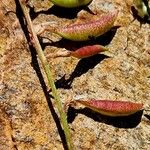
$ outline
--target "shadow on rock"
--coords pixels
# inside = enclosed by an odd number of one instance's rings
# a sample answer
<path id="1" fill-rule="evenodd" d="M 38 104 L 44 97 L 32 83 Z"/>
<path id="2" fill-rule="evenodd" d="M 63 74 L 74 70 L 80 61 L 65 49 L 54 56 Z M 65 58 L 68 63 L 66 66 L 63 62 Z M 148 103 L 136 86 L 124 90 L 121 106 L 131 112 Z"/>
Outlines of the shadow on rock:
<path id="1" fill-rule="evenodd" d="M 60 79 L 55 82 L 56 87 L 59 88 L 70 89 L 71 87 L 71 85 L 74 79 L 81 76 L 82 75 L 88 72 L 89 69 L 92 69 L 99 63 L 103 60 L 109 57 L 107 57 L 107 56 L 99 54 L 92 56 L 87 58 L 81 59 L 76 66 L 74 70 L 68 79 L 65 79 L 65 75 Z"/>
<path id="2" fill-rule="evenodd" d="M 32 19 L 35 19 L 38 15 L 43 14 L 48 15 L 52 14 L 60 18 L 64 18 L 71 19 L 77 18 L 77 15 L 79 11 L 84 10 L 92 14 L 95 14 L 88 8 L 90 7 L 84 6 L 83 6 L 75 8 L 65 8 L 54 5 L 52 7 L 47 10 L 44 10 L 37 12 L 34 11 L 34 7 L 30 7 L 30 15 Z"/>
<path id="3" fill-rule="evenodd" d="M 77 115 L 80 114 L 82 114 L 94 120 L 95 121 L 107 124 L 107 125 L 111 125 L 115 127 L 122 128 L 134 128 L 141 122 L 141 118 L 143 113 L 143 110 L 141 110 L 131 115 L 127 116 L 112 117 L 103 115 L 92 110 L 88 108 L 78 109 L 74 109 L 73 107 L 69 107 L 68 109 L 68 113 L 67 114 L 68 118 L 67 118 L 69 123 L 72 123 Z"/>
<path id="4" fill-rule="evenodd" d="M 145 114 L 144 116 L 148 119 L 150 120 L 150 115 Z"/>

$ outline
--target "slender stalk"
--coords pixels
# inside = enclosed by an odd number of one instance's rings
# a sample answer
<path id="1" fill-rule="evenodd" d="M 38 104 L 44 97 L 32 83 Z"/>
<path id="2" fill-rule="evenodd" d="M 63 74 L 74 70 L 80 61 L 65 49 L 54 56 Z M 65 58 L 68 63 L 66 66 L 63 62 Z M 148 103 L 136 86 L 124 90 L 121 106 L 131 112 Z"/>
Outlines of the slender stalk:
<path id="1" fill-rule="evenodd" d="M 27 24 L 33 39 L 34 46 L 37 52 L 39 58 L 41 62 L 45 72 L 48 80 L 48 84 L 51 88 L 52 89 L 52 93 L 56 102 L 56 106 L 60 115 L 60 121 L 62 125 L 66 138 L 68 149 L 70 150 L 72 149 L 71 138 L 69 128 L 69 126 L 67 122 L 67 118 L 66 114 L 63 109 L 62 104 L 60 100 L 59 96 L 57 92 L 56 85 L 55 87 L 54 81 L 52 77 L 52 74 L 48 63 L 46 57 L 45 57 L 42 49 L 36 34 L 33 28 L 33 25 L 30 17 L 28 8 L 26 7 L 25 0 L 19 0 L 20 4 L 24 14 Z"/>

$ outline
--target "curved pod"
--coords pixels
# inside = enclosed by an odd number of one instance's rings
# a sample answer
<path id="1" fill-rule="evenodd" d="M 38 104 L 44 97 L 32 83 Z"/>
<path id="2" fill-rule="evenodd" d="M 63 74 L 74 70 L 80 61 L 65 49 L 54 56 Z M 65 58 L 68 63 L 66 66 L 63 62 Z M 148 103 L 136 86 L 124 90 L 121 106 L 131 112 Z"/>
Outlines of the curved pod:
<path id="1" fill-rule="evenodd" d="M 95 37 L 95 38 L 105 33 L 111 29 L 112 28 L 115 21 L 117 17 L 118 13 L 118 11 L 113 11 L 115 12 L 110 12 L 106 14 L 101 16 L 98 20 L 92 21 L 87 22 L 89 23 L 84 23 L 80 24 L 70 25 L 63 28 L 56 28 L 54 32 L 64 38 L 67 39 L 74 41 L 85 41 L 90 39 L 90 37 Z"/>
<path id="2" fill-rule="evenodd" d="M 136 113 L 138 111 L 143 109 L 143 104 L 141 103 L 136 103 L 125 101 L 119 101 L 103 100 L 88 100 L 90 101 L 77 100 L 76 102 L 80 103 L 85 106 L 91 109 L 104 115 L 116 117 L 114 116 L 126 116 Z"/>
<path id="3" fill-rule="evenodd" d="M 89 4 L 92 0 L 51 0 L 52 3 L 58 6 L 69 8 L 72 8 L 82 6 Z"/>
<path id="4" fill-rule="evenodd" d="M 72 51 L 70 55 L 77 58 L 84 58 L 92 56 L 104 51 L 107 51 L 109 49 L 105 47 L 100 45 L 93 45 L 91 46 L 87 46 L 80 48 L 75 51 Z"/>
<path id="5" fill-rule="evenodd" d="M 138 15 L 142 18 L 148 17 L 148 20 L 150 20 L 150 9 L 148 5 L 148 1 L 146 5 L 146 0 L 144 3 L 144 0 L 133 0 L 134 7 L 136 8 Z"/>

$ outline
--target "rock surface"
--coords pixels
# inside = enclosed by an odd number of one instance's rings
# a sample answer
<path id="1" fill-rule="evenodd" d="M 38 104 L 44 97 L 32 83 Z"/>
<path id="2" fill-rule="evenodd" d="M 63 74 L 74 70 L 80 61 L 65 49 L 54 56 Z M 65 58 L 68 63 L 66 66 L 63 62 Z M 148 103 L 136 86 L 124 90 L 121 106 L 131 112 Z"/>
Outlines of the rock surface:
<path id="1" fill-rule="evenodd" d="M 76 99 L 82 98 L 87 99 L 93 98 L 98 99 L 126 100 L 134 102 L 144 103 L 145 109 L 150 109 L 150 27 L 149 23 L 141 24 L 136 18 L 133 22 L 133 17 L 131 12 L 132 0 L 93 0 L 89 6 L 90 10 L 98 15 L 116 9 L 120 10 L 115 25 L 120 27 L 109 32 L 103 36 L 97 39 L 85 42 L 72 42 L 62 39 L 58 36 L 52 33 L 47 32 L 43 34 L 44 38 L 42 46 L 46 55 L 64 48 L 71 50 L 94 43 L 108 46 L 113 57 L 107 57 L 101 54 L 88 58 L 79 60 L 74 58 L 63 58 L 49 59 L 56 85 L 63 104 L 71 98 Z M 64 149 L 64 140 L 58 119 L 57 112 L 55 108 L 55 103 L 47 91 L 47 81 L 41 65 L 32 46 L 29 46 L 17 17 L 21 17 L 21 12 L 16 5 L 17 0 L 2 0 L 0 4 L 0 73 L 0 137 L 0 150 L 12 149 L 25 150 L 60 150 Z M 74 148 L 74 150 L 130 150 L 134 149 L 139 150 L 146 150 L 150 149 L 150 121 L 143 114 L 150 115 L 149 111 L 144 111 L 141 118 L 142 111 L 129 117 L 118 118 L 114 118 L 100 115 L 88 109 L 74 109 L 70 107 L 68 111 L 68 119 L 71 131 Z M 29 5 L 34 6 L 35 12 L 31 11 L 32 18 L 35 25 L 49 20 L 54 25 L 62 26 L 76 21 L 78 17 L 80 21 L 84 20 L 87 21 L 95 16 L 84 10 L 68 10 L 55 7 L 49 0 L 31 0 Z M 12 12 L 5 14 L 9 10 L 16 12 L 16 14 Z M 22 26 L 24 30 L 26 26 Z"/>

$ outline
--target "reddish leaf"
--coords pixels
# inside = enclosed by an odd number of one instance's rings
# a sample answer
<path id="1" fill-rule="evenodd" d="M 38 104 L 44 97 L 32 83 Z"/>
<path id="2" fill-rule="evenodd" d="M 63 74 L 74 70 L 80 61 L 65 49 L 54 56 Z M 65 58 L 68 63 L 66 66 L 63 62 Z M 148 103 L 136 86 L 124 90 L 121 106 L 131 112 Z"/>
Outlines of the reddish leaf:
<path id="1" fill-rule="evenodd" d="M 138 111 L 142 109 L 143 109 L 143 104 L 141 103 L 136 103 L 125 101 L 120 101 L 104 100 L 91 100 L 87 101 L 77 100 L 76 102 L 80 103 L 93 110 L 105 115 L 112 116 L 127 116 L 133 114 Z"/>

